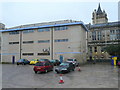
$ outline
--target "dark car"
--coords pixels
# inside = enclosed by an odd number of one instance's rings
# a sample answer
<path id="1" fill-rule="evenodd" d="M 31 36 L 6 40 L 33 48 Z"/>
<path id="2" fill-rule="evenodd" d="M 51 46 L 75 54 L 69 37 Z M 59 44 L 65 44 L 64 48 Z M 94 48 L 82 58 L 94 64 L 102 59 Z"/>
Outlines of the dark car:
<path id="1" fill-rule="evenodd" d="M 51 63 L 56 66 L 56 65 L 60 65 L 60 61 L 56 59 L 52 60 L 50 60 Z"/>
<path id="2" fill-rule="evenodd" d="M 21 64 L 24 65 L 29 64 L 31 62 L 26 59 L 20 59 L 17 61 L 17 65 Z"/>
<path id="3" fill-rule="evenodd" d="M 37 60 L 40 62 L 51 62 L 47 59 L 41 59 Z"/>
<path id="4" fill-rule="evenodd" d="M 33 69 L 35 73 L 40 72 L 44 72 L 53 71 L 53 65 L 49 62 L 37 62 L 34 67 Z"/>
<path id="5" fill-rule="evenodd" d="M 75 67 L 76 66 L 72 63 L 66 62 L 61 63 L 56 69 L 55 67 L 55 70 L 58 74 L 59 73 L 66 73 L 67 72 L 74 71 Z"/>

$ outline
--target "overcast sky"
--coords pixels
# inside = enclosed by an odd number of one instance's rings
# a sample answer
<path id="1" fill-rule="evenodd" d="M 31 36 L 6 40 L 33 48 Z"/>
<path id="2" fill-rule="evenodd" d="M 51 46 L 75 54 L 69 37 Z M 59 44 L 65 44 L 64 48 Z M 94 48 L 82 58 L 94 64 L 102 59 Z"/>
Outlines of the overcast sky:
<path id="1" fill-rule="evenodd" d="M 70 19 L 75 20 L 80 20 L 87 24 L 92 22 L 91 17 L 92 19 L 92 12 L 99 7 L 98 6 L 100 0 L 96 1 L 88 2 L 87 1 L 85 2 L 77 1 L 79 2 L 69 1 L 71 2 L 66 1 L 56 2 L 57 1 L 47 2 L 34 2 L 36 1 L 25 2 L 25 0 L 21 2 L 1 2 L 0 5 L 1 10 L 0 11 L 0 22 L 5 24 L 7 28 L 10 27 L 18 26 L 20 25 L 31 24 L 45 22 L 54 21 Z M 118 20 L 118 3 L 117 1 L 113 2 L 109 1 L 111 2 L 100 2 L 102 11 L 104 9 L 106 12 L 107 13 L 109 22 L 119 21 Z"/>

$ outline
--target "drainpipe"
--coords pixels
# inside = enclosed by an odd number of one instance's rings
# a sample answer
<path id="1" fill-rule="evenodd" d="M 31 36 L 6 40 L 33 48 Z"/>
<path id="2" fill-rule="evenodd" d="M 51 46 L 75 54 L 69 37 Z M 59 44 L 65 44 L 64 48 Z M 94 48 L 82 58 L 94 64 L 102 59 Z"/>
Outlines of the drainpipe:
<path id="1" fill-rule="evenodd" d="M 22 57 L 22 31 L 20 31 L 20 60 Z"/>

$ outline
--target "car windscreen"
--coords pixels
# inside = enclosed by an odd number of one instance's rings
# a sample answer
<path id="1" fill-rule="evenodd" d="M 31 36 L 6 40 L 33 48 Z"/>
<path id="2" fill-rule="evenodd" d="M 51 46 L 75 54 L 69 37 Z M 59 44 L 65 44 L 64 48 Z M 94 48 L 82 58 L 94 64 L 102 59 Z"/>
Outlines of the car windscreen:
<path id="1" fill-rule="evenodd" d="M 50 62 L 55 62 L 55 60 L 50 60 Z"/>
<path id="2" fill-rule="evenodd" d="M 67 59 L 67 61 L 73 61 L 73 59 Z"/>
<path id="3" fill-rule="evenodd" d="M 30 61 L 38 61 L 34 59 L 33 59 Z"/>
<path id="4" fill-rule="evenodd" d="M 17 60 L 20 61 L 24 61 L 24 59 L 19 59 L 21 60 Z"/>
<path id="5" fill-rule="evenodd" d="M 35 66 L 44 66 L 44 63 L 36 63 Z"/>
<path id="6" fill-rule="evenodd" d="M 41 59 L 38 61 L 48 61 L 45 59 Z"/>
<path id="7" fill-rule="evenodd" d="M 68 66 L 70 64 L 68 63 L 61 63 L 60 66 Z"/>

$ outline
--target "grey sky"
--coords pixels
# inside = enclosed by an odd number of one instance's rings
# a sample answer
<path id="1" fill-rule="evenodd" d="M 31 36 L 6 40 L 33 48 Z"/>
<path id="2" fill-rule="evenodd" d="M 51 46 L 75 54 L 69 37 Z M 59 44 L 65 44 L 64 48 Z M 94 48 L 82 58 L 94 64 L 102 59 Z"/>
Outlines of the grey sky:
<path id="1" fill-rule="evenodd" d="M 92 22 L 91 17 L 92 19 L 92 12 L 95 11 L 93 10 L 98 8 L 98 6 L 99 2 L 2 2 L 1 5 L 1 13 L 0 22 L 4 23 L 6 26 L 7 27 L 12 27 L 27 24 L 39 23 L 44 22 L 54 21 L 70 19 L 75 20 L 80 20 L 84 22 L 85 24 L 90 23 Z M 118 2 L 100 2 L 102 10 L 104 9 L 106 12 L 107 13 L 109 22 L 118 21 Z"/>

